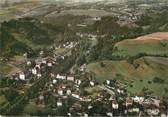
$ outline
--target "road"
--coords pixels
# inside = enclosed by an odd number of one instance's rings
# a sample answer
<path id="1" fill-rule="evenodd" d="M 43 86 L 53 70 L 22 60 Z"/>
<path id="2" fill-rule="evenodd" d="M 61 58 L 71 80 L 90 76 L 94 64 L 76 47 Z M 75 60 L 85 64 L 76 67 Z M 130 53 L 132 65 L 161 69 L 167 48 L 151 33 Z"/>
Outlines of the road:
<path id="1" fill-rule="evenodd" d="M 109 94 L 114 95 L 115 93 L 114 92 L 103 85 L 98 85 L 98 87 L 102 89 L 107 91 Z"/>

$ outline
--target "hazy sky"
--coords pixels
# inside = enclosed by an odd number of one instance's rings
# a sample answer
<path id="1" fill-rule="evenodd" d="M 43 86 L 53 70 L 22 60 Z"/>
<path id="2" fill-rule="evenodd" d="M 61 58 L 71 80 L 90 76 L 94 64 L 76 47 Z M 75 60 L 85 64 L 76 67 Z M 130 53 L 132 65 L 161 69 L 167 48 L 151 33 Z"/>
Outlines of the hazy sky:
<path id="1" fill-rule="evenodd" d="M 59 1 L 72 2 L 94 2 L 105 1 L 109 1 L 114 2 L 125 1 L 123 0 L 40 0 L 41 1 Z M 4 2 L 7 1 L 10 3 L 24 1 L 40 1 L 38 0 L 4 0 L 0 0 L 1 5 L 2 3 L 6 3 Z"/>

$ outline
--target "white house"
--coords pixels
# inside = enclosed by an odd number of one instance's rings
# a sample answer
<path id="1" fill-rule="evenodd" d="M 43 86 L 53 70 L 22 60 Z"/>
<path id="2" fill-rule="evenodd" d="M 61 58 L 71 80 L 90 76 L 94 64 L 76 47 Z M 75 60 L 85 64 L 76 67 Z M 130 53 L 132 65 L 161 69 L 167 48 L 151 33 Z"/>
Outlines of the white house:
<path id="1" fill-rule="evenodd" d="M 61 101 L 58 101 L 57 104 L 58 108 L 59 107 L 63 105 Z"/>
<path id="2" fill-rule="evenodd" d="M 131 98 L 135 101 L 134 102 L 142 104 L 144 100 L 144 97 L 140 97 L 136 96 Z"/>
<path id="3" fill-rule="evenodd" d="M 67 80 L 70 81 L 74 81 L 74 77 L 72 76 L 67 76 Z"/>
<path id="4" fill-rule="evenodd" d="M 118 103 L 114 102 L 112 102 L 112 108 L 114 109 L 118 109 L 119 107 Z"/>
<path id="5" fill-rule="evenodd" d="M 140 111 L 140 109 L 138 108 L 133 108 L 132 111 L 133 112 L 139 113 Z"/>
<path id="6" fill-rule="evenodd" d="M 92 86 L 96 86 L 95 85 L 94 81 L 90 81 L 90 85 Z"/>
<path id="7" fill-rule="evenodd" d="M 43 55 L 44 53 L 44 51 L 40 51 L 40 53 L 38 54 Z"/>
<path id="8" fill-rule="evenodd" d="M 31 65 L 31 61 L 27 61 L 27 64 L 28 66 Z"/>
<path id="9" fill-rule="evenodd" d="M 47 64 L 48 67 L 52 67 L 52 63 L 50 62 L 48 63 Z"/>
<path id="10" fill-rule="evenodd" d="M 44 96 L 42 95 L 40 95 L 39 98 L 39 100 L 44 100 Z"/>
<path id="11" fill-rule="evenodd" d="M 37 75 L 38 79 L 39 78 L 43 75 L 39 73 Z"/>
<path id="12" fill-rule="evenodd" d="M 71 90 L 69 88 L 66 92 L 67 95 L 71 95 Z"/>
<path id="13" fill-rule="evenodd" d="M 70 116 L 73 114 L 69 113 L 66 115 Z"/>
<path id="14" fill-rule="evenodd" d="M 55 79 L 51 82 L 54 84 L 58 83 L 57 82 L 57 80 Z"/>
<path id="15" fill-rule="evenodd" d="M 32 69 L 32 74 L 36 75 L 37 74 L 37 70 L 36 69 Z"/>
<path id="16" fill-rule="evenodd" d="M 109 85 L 110 85 L 110 80 L 106 80 L 106 84 Z"/>
<path id="17" fill-rule="evenodd" d="M 78 79 L 74 82 L 78 85 L 79 85 L 83 82 L 82 81 Z"/>
<path id="18" fill-rule="evenodd" d="M 24 73 L 20 73 L 19 76 L 20 81 L 21 80 L 25 80 L 25 74 Z"/>
<path id="19" fill-rule="evenodd" d="M 59 74 L 57 74 L 56 78 L 58 79 L 65 80 L 66 78 L 67 77 L 62 75 L 62 76 Z"/>
<path id="20" fill-rule="evenodd" d="M 85 112 L 84 117 L 88 117 L 88 114 L 86 113 Z"/>
<path id="21" fill-rule="evenodd" d="M 79 94 L 75 93 L 72 93 L 72 97 L 74 97 L 80 99 L 80 98 Z"/>
<path id="22" fill-rule="evenodd" d="M 62 96 L 63 95 L 63 91 L 64 90 L 60 89 L 58 90 L 58 94 Z"/>
<path id="23" fill-rule="evenodd" d="M 35 68 L 41 69 L 40 68 L 40 64 L 36 64 Z"/>
<path id="24" fill-rule="evenodd" d="M 113 114 L 110 112 L 106 113 L 108 115 L 106 116 L 113 117 Z"/>
<path id="25" fill-rule="evenodd" d="M 47 61 L 46 60 L 42 60 L 43 65 L 44 64 L 47 64 Z"/>
<path id="26" fill-rule="evenodd" d="M 92 109 L 94 107 L 90 105 L 89 104 L 88 109 Z"/>

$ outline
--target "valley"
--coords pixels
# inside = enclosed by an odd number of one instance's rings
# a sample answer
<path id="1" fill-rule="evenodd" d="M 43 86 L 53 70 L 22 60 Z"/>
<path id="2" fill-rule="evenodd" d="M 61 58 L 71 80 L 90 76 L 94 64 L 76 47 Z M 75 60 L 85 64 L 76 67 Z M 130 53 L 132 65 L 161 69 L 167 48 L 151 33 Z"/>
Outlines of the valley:
<path id="1" fill-rule="evenodd" d="M 168 98 L 168 30 L 168 4 L 166 0 L 152 0 L 148 1 L 142 0 L 138 1 L 126 0 L 105 0 L 82 1 L 78 0 L 58 1 L 30 0 L 32 1 L 20 1 L 0 3 L 0 115 L 17 116 L 23 116 L 27 115 L 34 116 L 107 116 L 167 116 Z"/>

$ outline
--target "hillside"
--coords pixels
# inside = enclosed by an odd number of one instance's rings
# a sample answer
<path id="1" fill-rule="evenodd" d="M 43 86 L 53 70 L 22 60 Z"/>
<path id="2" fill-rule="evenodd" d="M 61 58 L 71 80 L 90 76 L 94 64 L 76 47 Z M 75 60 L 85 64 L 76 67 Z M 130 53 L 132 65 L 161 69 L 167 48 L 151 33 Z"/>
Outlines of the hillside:
<path id="1" fill-rule="evenodd" d="M 92 63 L 87 65 L 87 71 L 93 73 L 98 81 L 101 82 L 105 81 L 107 79 L 115 79 L 119 80 L 125 84 L 128 91 L 132 93 L 141 93 L 141 92 L 144 88 L 148 88 L 153 94 L 157 95 L 168 96 L 166 93 L 167 85 L 168 81 L 167 76 L 168 78 L 168 60 L 167 58 L 159 57 L 143 57 L 136 60 L 135 60 L 134 64 L 131 64 L 126 61 L 127 60 L 117 61 L 112 61 L 108 60 Z M 164 82 L 157 82 L 156 84 L 155 80 L 159 80 Z M 104 64 L 103 66 L 101 65 Z"/>
<path id="2" fill-rule="evenodd" d="M 26 52 L 30 54 L 30 55 L 35 53 L 36 50 L 46 47 L 46 45 L 50 45 L 53 43 L 53 39 L 50 38 L 45 30 L 44 30 L 40 28 L 45 27 L 41 25 L 40 27 L 39 27 L 40 23 L 36 20 L 30 19 L 24 18 L 26 19 L 18 20 L 12 20 L 8 22 L 5 22 L 1 24 L 1 31 L 0 35 L 1 35 L 0 41 L 1 46 L 0 44 L 1 53 L 0 56 L 7 57 L 11 57 L 15 55 L 20 55 L 26 53 Z M 33 21 L 35 22 L 30 22 Z"/>
<path id="3" fill-rule="evenodd" d="M 139 37 L 135 39 L 130 39 L 124 40 L 115 44 L 114 49 L 113 56 L 117 56 L 122 58 L 137 57 L 146 55 L 153 56 L 160 56 L 165 57 L 163 56 L 168 56 L 168 32 L 157 32 L 159 33 L 155 33 Z"/>

